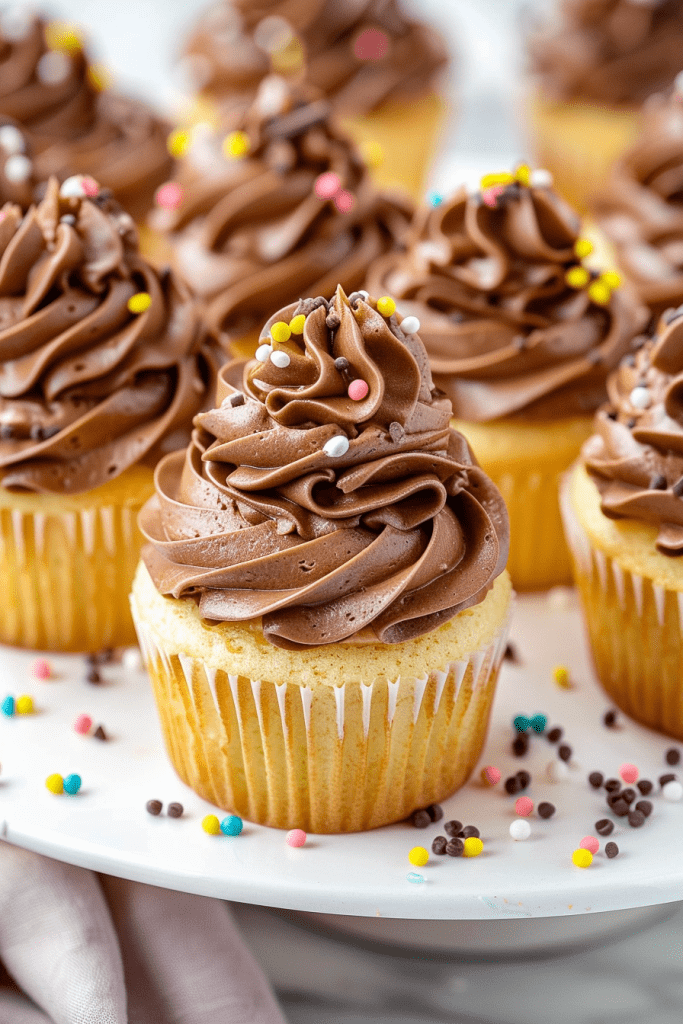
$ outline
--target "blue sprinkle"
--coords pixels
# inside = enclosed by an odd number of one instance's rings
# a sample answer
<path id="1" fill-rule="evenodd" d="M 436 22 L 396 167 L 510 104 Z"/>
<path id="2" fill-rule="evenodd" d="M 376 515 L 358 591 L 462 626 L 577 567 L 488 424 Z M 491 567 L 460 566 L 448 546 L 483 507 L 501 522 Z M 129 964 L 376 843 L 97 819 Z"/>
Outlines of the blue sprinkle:
<path id="1" fill-rule="evenodd" d="M 547 717 L 542 714 L 536 714 L 530 721 L 531 728 L 538 733 L 544 733 L 547 723 Z"/>
<path id="2" fill-rule="evenodd" d="M 80 776 L 77 774 L 70 774 L 63 779 L 63 786 L 64 792 L 70 795 L 76 795 L 80 789 L 82 781 Z"/>
<path id="3" fill-rule="evenodd" d="M 419 873 L 415 872 L 409 872 L 406 876 L 406 880 L 411 883 L 417 884 L 425 882 L 424 876 Z"/>
<path id="4" fill-rule="evenodd" d="M 532 725 L 531 719 L 524 715 L 517 715 L 512 722 L 513 726 L 519 733 L 525 733 Z"/>
<path id="5" fill-rule="evenodd" d="M 443 201 L 443 196 L 437 192 L 433 191 L 428 194 L 427 199 L 429 203 L 432 207 L 436 207 L 440 205 Z"/>
<path id="6" fill-rule="evenodd" d="M 238 836 L 241 832 L 243 828 L 243 821 L 239 816 L 231 815 L 222 820 L 220 823 L 220 828 L 222 833 L 227 836 Z"/>
<path id="7" fill-rule="evenodd" d="M 9 717 L 13 716 L 15 712 L 15 700 L 13 696 L 9 695 L 2 701 L 1 709 L 4 714 Z"/>

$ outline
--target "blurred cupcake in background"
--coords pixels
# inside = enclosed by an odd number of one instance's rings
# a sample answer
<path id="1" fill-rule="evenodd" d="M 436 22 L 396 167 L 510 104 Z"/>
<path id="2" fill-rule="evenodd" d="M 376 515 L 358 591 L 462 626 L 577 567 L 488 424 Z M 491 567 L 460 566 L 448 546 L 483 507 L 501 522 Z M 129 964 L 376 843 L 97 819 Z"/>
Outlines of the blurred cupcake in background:
<path id="1" fill-rule="evenodd" d="M 535 160 L 553 173 L 558 192 L 583 212 L 591 196 L 602 183 L 611 165 L 637 137 L 641 122 L 641 105 L 652 94 L 668 87 L 683 65 L 683 6 L 679 0 L 564 0 L 554 21 L 536 30 L 528 39 L 529 61 L 532 81 L 527 102 L 527 119 Z"/>
<path id="2" fill-rule="evenodd" d="M 643 112 L 643 129 L 636 142 L 616 163 L 608 180 L 594 201 L 593 210 L 599 231 L 596 239 L 599 244 L 607 240 L 606 252 L 624 278 L 657 318 L 665 309 L 683 304 L 683 76 L 679 76 L 673 90 L 667 95 L 657 95 L 650 98 Z"/>
<path id="3" fill-rule="evenodd" d="M 609 403 L 596 415 L 594 435 L 584 445 L 581 461 L 567 479 L 563 492 L 563 512 L 598 678 L 616 704 L 638 721 L 683 740 L 683 692 L 681 688 L 681 664 L 683 656 L 683 390 L 683 309 L 664 314 L 655 337 L 626 359 L 608 381 Z"/>
<path id="4" fill-rule="evenodd" d="M 51 178 L 42 201 L 23 216 L 21 207 L 6 202 L 0 220 L 0 575 L 3 585 L 3 611 L 0 620 L 0 642 L 50 650 L 91 650 L 135 642 L 127 597 L 142 542 L 135 523 L 138 511 L 153 490 L 153 467 L 160 456 L 187 443 L 193 415 L 203 407 L 212 384 L 212 363 L 203 343 L 203 331 L 193 298 L 171 273 L 159 275 L 139 253 L 134 221 L 91 177 L 74 176 L 62 184 Z"/>
<path id="5" fill-rule="evenodd" d="M 450 199 L 418 212 L 403 251 L 390 254 L 372 264 L 366 284 L 373 294 L 394 296 L 400 313 L 413 319 L 428 354 L 435 384 L 447 394 L 453 403 L 454 426 L 468 438 L 483 468 L 501 490 L 510 514 L 511 547 L 508 565 L 516 589 L 531 590 L 570 582 L 571 566 L 563 536 L 558 503 L 558 482 L 591 432 L 593 411 L 606 399 L 605 382 L 647 320 L 647 313 L 628 294 L 620 292 L 616 275 L 587 270 L 582 261 L 592 246 L 581 234 L 580 217 L 551 189 L 548 173 L 521 166 L 516 172 L 486 175 L 478 192 L 461 189 Z"/>
<path id="6" fill-rule="evenodd" d="M 301 294 L 328 294 L 339 282 L 350 292 L 362 286 L 370 262 L 396 245 L 406 229 L 413 209 L 407 200 L 379 193 L 353 143 L 330 122 L 329 103 L 308 85 L 289 82 L 277 75 L 263 79 L 255 98 L 231 133 L 210 133 L 202 125 L 189 132 L 189 144 L 175 182 L 168 182 L 158 193 L 159 208 L 153 224 L 168 232 L 172 263 L 202 301 L 208 326 L 227 351 L 253 354 L 268 308 L 289 303 Z"/>
<path id="7" fill-rule="evenodd" d="M 262 78 L 270 72 L 286 75 L 304 75 L 309 83 L 321 90 L 348 132 L 364 150 L 378 183 L 385 187 L 403 187 L 416 199 L 422 195 L 425 177 L 435 151 L 446 108 L 438 81 L 449 59 L 444 43 L 434 29 L 409 16 L 397 0 L 308 0 L 301 2 L 286 0 L 224 0 L 210 7 L 200 18 L 185 48 L 182 65 L 193 89 L 199 94 L 192 118 L 228 126 L 252 100 Z"/>

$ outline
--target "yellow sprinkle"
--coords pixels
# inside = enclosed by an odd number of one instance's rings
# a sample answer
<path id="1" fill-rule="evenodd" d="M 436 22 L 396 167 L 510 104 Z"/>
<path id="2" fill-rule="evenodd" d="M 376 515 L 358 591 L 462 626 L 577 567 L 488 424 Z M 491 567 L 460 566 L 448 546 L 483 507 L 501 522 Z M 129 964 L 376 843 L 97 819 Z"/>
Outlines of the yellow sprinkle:
<path id="1" fill-rule="evenodd" d="M 571 287 L 578 289 L 585 287 L 590 280 L 590 274 L 588 270 L 581 266 L 573 266 L 566 271 L 565 276 L 566 283 Z"/>
<path id="2" fill-rule="evenodd" d="M 572 853 L 572 860 L 575 866 L 582 868 L 586 868 L 590 866 L 593 859 L 593 855 L 588 849 L 578 848 Z"/>
<path id="3" fill-rule="evenodd" d="M 286 74 L 299 70 L 304 65 L 304 52 L 303 47 L 298 37 L 292 36 L 285 46 L 270 55 L 272 70 L 277 73 Z"/>
<path id="4" fill-rule="evenodd" d="M 510 172 L 489 173 L 482 177 L 480 183 L 480 189 L 483 191 L 497 185 L 507 185 L 511 184 L 515 181 L 515 177 Z"/>
<path id="5" fill-rule="evenodd" d="M 527 187 L 530 185 L 531 175 L 531 170 L 529 166 L 525 164 L 521 164 L 516 168 L 515 177 L 516 181 Z"/>
<path id="6" fill-rule="evenodd" d="M 569 671 L 566 666 L 558 665 L 553 670 L 553 677 L 554 681 L 560 688 L 567 689 L 571 688 L 570 676 Z"/>
<path id="7" fill-rule="evenodd" d="M 463 856 L 468 857 L 476 857 L 482 853 L 484 844 L 480 838 L 476 837 L 469 837 L 464 840 Z"/>
<path id="8" fill-rule="evenodd" d="M 593 243 L 587 238 L 578 238 L 574 246 L 574 252 L 578 259 L 583 259 L 592 253 L 594 249 Z"/>
<path id="9" fill-rule="evenodd" d="M 306 318 L 304 314 L 299 314 L 292 319 L 289 324 L 289 328 L 292 334 L 297 335 L 303 334 Z"/>
<path id="10" fill-rule="evenodd" d="M 370 141 L 362 144 L 362 152 L 366 165 L 370 168 L 376 168 L 382 165 L 384 161 L 384 150 L 380 143 L 374 141 Z"/>
<path id="11" fill-rule="evenodd" d="M 69 52 L 80 50 L 82 46 L 82 41 L 79 33 L 75 26 L 62 21 L 54 21 L 45 26 L 45 40 L 49 48 L 53 50 L 58 50 Z"/>
<path id="12" fill-rule="evenodd" d="M 208 814 L 202 820 L 202 827 L 205 832 L 211 835 L 217 835 L 221 832 L 219 819 L 216 815 Z"/>
<path id="13" fill-rule="evenodd" d="M 239 159 L 245 156 L 249 151 L 251 147 L 249 136 L 244 131 L 233 131 L 227 135 L 223 141 L 222 148 L 225 157 L 231 159 Z"/>
<path id="14" fill-rule="evenodd" d="M 382 296 L 377 301 L 377 310 L 383 316 L 388 318 L 396 312 L 396 302 L 389 296 Z"/>
<path id="15" fill-rule="evenodd" d="M 33 698 L 29 695 L 23 695 L 18 697 L 15 704 L 15 710 L 17 714 L 30 714 L 34 711 Z"/>
<path id="16" fill-rule="evenodd" d="M 48 776 L 45 783 L 47 789 L 54 794 L 59 794 L 63 793 L 63 777 L 60 775 L 55 773 Z"/>
<path id="17" fill-rule="evenodd" d="M 429 853 L 424 847 L 416 846 L 410 850 L 408 857 L 410 863 L 415 866 L 421 867 L 427 864 L 429 857 Z"/>
<path id="18" fill-rule="evenodd" d="M 140 292 L 133 295 L 128 301 L 127 306 L 130 312 L 137 314 L 145 312 L 151 306 L 151 296 L 145 292 Z"/>
<path id="19" fill-rule="evenodd" d="M 602 273 L 599 280 L 605 284 L 608 288 L 613 289 L 620 287 L 621 283 L 621 277 L 616 271 L 607 271 Z"/>
<path id="20" fill-rule="evenodd" d="M 283 343 L 289 340 L 292 332 L 290 327 L 285 321 L 279 321 L 274 323 L 270 329 L 270 334 L 274 342 L 279 343 Z"/>
<path id="21" fill-rule="evenodd" d="M 103 92 L 111 86 L 113 77 L 110 71 L 104 64 L 99 63 L 89 65 L 86 72 L 88 81 L 94 90 L 98 92 Z"/>
<path id="22" fill-rule="evenodd" d="M 608 305 L 611 295 L 611 289 L 603 280 L 597 280 L 592 282 L 588 288 L 588 294 L 592 301 L 599 305 Z"/>
<path id="23" fill-rule="evenodd" d="M 170 155 L 175 158 L 180 158 L 184 156 L 188 150 L 190 139 L 189 132 L 179 129 L 170 133 L 167 139 L 167 148 Z"/>

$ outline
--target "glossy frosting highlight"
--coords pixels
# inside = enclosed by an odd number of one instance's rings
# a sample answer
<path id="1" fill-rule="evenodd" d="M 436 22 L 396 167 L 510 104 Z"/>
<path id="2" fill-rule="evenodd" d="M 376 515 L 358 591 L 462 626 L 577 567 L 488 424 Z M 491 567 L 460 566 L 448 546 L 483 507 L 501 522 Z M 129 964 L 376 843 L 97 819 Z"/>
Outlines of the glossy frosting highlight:
<path id="1" fill-rule="evenodd" d="M 282 309 L 266 323 L 258 356 L 231 385 L 231 367 L 220 372 L 217 409 L 196 417 L 194 437 L 185 457 L 179 452 L 164 459 L 156 471 L 157 494 L 144 507 L 139 523 L 149 542 L 142 556 L 161 594 L 196 598 L 202 615 L 213 622 L 261 619 L 265 637 L 274 645 L 294 649 L 355 639 L 396 643 L 427 633 L 463 609 L 481 601 L 506 564 L 508 544 L 507 514 L 498 490 L 478 466 L 464 437 L 449 427 L 450 403 L 433 385 L 420 338 L 402 333 L 397 316 L 381 317 L 373 300 L 358 294 L 347 297 L 339 287 L 333 301 L 305 300 Z M 303 333 L 278 344 L 272 341 L 271 328 L 302 313 L 306 316 Z M 356 402 L 347 396 L 350 381 L 362 378 L 369 386 L 367 396 Z M 338 455 L 330 454 L 332 440 L 341 441 Z"/>
<path id="2" fill-rule="evenodd" d="M 450 396 L 456 418 L 473 422 L 484 422 L 505 417 L 552 418 L 592 412 L 605 398 L 606 373 L 615 367 L 648 317 L 630 298 L 581 267 L 577 251 L 581 221 L 540 176 L 540 185 L 532 175 L 528 184 L 518 180 L 473 193 L 461 188 L 452 198 L 417 214 L 404 251 L 392 253 L 372 265 L 367 286 L 375 294 L 387 293 L 395 297 L 403 314 L 417 315 L 436 384 Z M 566 279 L 578 270 L 587 280 L 584 286 L 572 286 Z M 597 282 L 600 302 L 591 297 Z"/>
<path id="3" fill-rule="evenodd" d="M 208 387 L 209 365 L 203 346 L 203 332 L 196 307 L 186 288 L 170 274 L 160 275 L 138 254 L 136 229 L 131 218 L 91 180 L 69 179 L 61 189 L 56 179 L 50 179 L 44 200 L 23 216 L 20 208 L 6 203 L 0 214 L 0 473 L 5 489 L 72 494 L 89 490 L 112 479 L 136 463 L 154 464 L 160 454 L 186 444 L 192 417 L 203 405 Z M 128 307 L 135 295 L 141 301 L 139 313 Z"/>

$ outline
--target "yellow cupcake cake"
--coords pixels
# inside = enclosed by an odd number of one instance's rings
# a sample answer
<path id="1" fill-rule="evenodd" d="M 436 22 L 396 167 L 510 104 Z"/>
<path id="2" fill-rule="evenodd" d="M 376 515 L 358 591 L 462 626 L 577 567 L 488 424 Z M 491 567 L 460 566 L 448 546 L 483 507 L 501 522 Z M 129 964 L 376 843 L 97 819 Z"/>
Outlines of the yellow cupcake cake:
<path id="1" fill-rule="evenodd" d="M 306 299 L 280 310 L 266 323 L 254 362 L 224 367 L 219 377 L 217 410 L 197 416 L 188 453 L 168 455 L 156 470 L 156 494 L 141 512 L 140 525 L 148 540 L 133 588 L 132 606 L 141 646 L 153 684 L 168 753 L 181 778 L 207 800 L 262 824 L 320 832 L 349 832 L 383 825 L 450 794 L 468 779 L 481 750 L 506 637 L 511 591 L 505 568 L 508 522 L 500 494 L 476 463 L 465 439 L 449 427 L 450 403 L 434 388 L 422 342 L 392 313 L 383 314 L 371 297 L 345 295 L 339 287 L 333 299 Z"/>

